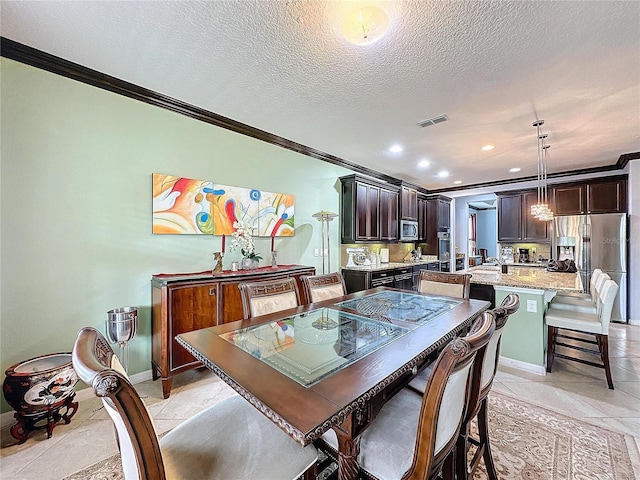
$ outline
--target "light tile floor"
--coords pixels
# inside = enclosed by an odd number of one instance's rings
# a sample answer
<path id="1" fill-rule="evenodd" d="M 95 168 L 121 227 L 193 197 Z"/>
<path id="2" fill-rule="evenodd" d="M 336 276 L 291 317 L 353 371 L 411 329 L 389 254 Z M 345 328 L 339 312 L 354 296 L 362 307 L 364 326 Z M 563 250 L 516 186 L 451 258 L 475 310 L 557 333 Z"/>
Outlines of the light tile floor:
<path id="1" fill-rule="evenodd" d="M 572 362 L 556 359 L 552 373 L 542 376 L 526 373 L 513 368 L 501 367 L 495 379 L 494 390 L 516 397 L 566 415 L 633 436 L 636 443 L 636 448 L 640 448 L 640 326 L 612 325 L 610 336 L 610 350 L 615 391 L 608 390 L 603 370 Z M 8 415 L 3 415 L 0 456 L 0 478 L 19 480 L 58 480 L 110 456 L 117 451 L 112 425 L 97 399 L 82 391 L 78 395 L 80 406 L 78 412 L 69 425 L 57 425 L 50 440 L 43 431 L 33 435 L 21 446 L 10 436 L 9 428 L 13 421 Z M 160 383 L 149 381 L 136 384 L 138 391 L 144 396 L 159 433 L 167 431 L 207 406 L 235 393 L 212 373 L 200 368 L 174 377 L 174 386 L 170 399 L 162 400 Z"/>

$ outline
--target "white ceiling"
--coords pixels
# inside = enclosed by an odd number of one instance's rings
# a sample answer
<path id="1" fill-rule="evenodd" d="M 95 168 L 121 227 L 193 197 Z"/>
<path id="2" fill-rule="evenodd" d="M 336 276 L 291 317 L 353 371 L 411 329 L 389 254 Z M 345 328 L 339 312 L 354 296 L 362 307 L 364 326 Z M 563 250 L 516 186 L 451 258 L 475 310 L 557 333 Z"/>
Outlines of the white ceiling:
<path id="1" fill-rule="evenodd" d="M 542 131 L 549 134 L 549 173 L 615 164 L 621 154 L 640 151 L 640 1 L 373 1 L 365 3 L 382 7 L 388 14 L 390 27 L 386 36 L 370 46 L 353 46 L 340 36 L 344 16 L 362 2 L 308 0 L 159 2 L 155 1 L 1 1 L 2 36 L 366 167 L 432 189 L 449 188 L 456 179 L 464 185 L 536 175 L 536 135 L 532 122 L 538 118 L 546 120 Z M 416 122 L 445 113 L 451 120 L 426 128 L 417 127 Z M 401 154 L 389 153 L 388 148 L 397 142 L 405 148 Z M 429 159 L 431 167 L 422 170 L 416 167 L 420 159 Z M 452 176 L 442 180 L 435 175 L 441 170 L 448 170 Z M 490 153 L 479 150 L 485 143 L 497 146 Z M 510 167 L 522 167 L 521 173 L 508 173 Z"/>

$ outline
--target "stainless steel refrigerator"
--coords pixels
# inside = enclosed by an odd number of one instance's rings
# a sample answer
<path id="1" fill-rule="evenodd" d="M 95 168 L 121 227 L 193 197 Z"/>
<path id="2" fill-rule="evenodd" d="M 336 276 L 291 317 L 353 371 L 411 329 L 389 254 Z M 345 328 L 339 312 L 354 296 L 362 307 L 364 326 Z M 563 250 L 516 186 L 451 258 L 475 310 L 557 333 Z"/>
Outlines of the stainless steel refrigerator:
<path id="1" fill-rule="evenodd" d="M 560 260 L 570 258 L 574 259 L 586 291 L 589 292 L 589 284 L 593 270 L 598 268 L 607 273 L 619 286 L 619 292 L 612 311 L 611 321 L 628 322 L 627 309 L 627 245 L 626 214 L 617 214 L 608 214 L 567 216 L 559 216 L 554 218 L 554 225 L 551 255 L 553 259 Z"/>

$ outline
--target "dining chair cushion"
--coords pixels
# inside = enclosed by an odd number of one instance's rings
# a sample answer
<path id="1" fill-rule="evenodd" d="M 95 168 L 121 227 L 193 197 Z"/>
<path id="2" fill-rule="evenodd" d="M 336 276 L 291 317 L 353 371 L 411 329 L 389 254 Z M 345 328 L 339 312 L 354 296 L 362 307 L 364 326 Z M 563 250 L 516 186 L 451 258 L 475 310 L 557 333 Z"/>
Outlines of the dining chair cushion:
<path id="1" fill-rule="evenodd" d="M 358 463 L 365 470 L 381 480 L 399 480 L 410 467 L 413 459 L 419 419 L 423 397 L 407 389 L 403 389 L 387 402 L 367 429 L 361 435 Z M 437 422 L 434 456 L 438 454 L 451 439 L 458 434 L 459 425 L 465 404 L 468 379 L 472 363 L 452 374 L 444 390 Z M 338 448 L 337 436 L 332 429 L 323 435 L 323 439 L 334 449 Z"/>
<path id="2" fill-rule="evenodd" d="M 422 280 L 419 285 L 418 291 L 422 293 L 427 293 L 435 295 L 441 295 L 459 298 L 463 298 L 465 286 L 462 284 L 456 284 L 430 281 L 426 280 Z"/>
<path id="3" fill-rule="evenodd" d="M 318 302 L 335 298 L 345 295 L 345 292 L 342 284 L 334 284 L 325 286 L 313 288 L 310 291 L 311 298 L 310 299 L 311 302 Z"/>
<path id="4" fill-rule="evenodd" d="M 317 450 L 312 446 L 302 447 L 284 433 L 263 414 L 242 397 L 234 396 L 222 401 L 185 421 L 162 438 L 160 442 L 167 479 L 251 479 L 272 480 L 295 479 L 317 461 Z"/>
<path id="5" fill-rule="evenodd" d="M 287 309 L 298 307 L 298 300 L 295 292 L 289 291 L 287 292 L 253 298 L 249 301 L 251 302 L 252 316 L 257 316 Z"/>

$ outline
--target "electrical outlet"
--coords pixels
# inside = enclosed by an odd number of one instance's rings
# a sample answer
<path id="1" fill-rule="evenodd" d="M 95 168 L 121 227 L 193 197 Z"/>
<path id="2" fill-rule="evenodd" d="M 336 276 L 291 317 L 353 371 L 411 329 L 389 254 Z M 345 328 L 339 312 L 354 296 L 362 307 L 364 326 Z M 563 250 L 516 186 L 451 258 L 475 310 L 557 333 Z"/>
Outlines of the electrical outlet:
<path id="1" fill-rule="evenodd" d="M 320 250 L 319 248 L 315 248 L 314 251 L 314 257 L 319 257 L 320 255 Z"/>
<path id="2" fill-rule="evenodd" d="M 536 300 L 527 300 L 527 312 L 537 313 L 537 304 Z"/>

